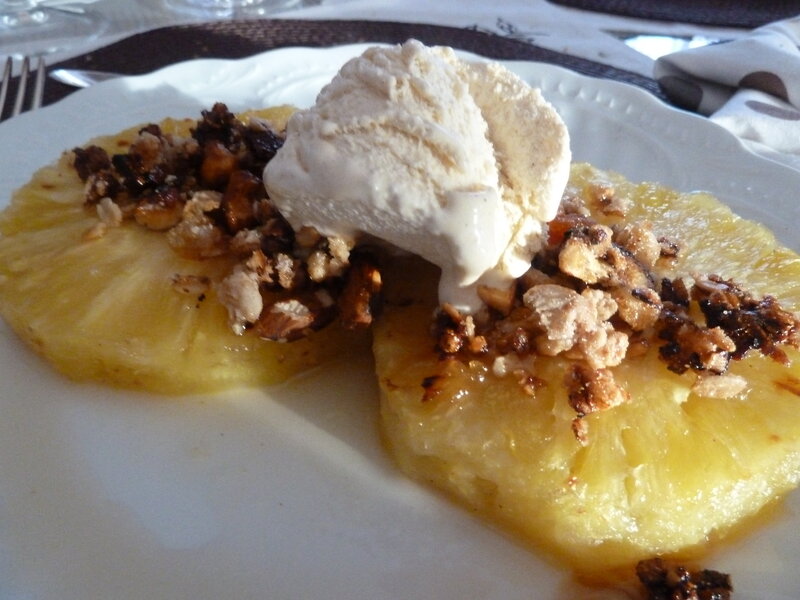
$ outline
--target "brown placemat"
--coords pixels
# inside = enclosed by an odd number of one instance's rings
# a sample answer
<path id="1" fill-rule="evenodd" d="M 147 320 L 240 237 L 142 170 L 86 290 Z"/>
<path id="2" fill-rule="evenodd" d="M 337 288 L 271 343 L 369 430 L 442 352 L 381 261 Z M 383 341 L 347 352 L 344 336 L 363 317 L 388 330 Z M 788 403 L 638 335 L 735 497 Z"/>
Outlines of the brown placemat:
<path id="1" fill-rule="evenodd" d="M 421 24 L 373 21 L 303 20 L 243 20 L 168 27 L 140 33 L 89 53 L 50 65 L 50 69 L 62 67 L 105 70 L 127 74 L 143 74 L 173 63 L 198 58 L 241 58 L 271 49 L 290 46 L 324 47 L 343 44 L 368 42 L 399 43 L 413 37 L 429 45 L 447 45 L 499 60 L 528 60 L 560 65 L 586 75 L 611 79 L 639 86 L 664 99 L 656 81 L 635 73 L 546 49 L 521 41 L 471 29 Z M 45 89 L 45 103 L 52 103 L 74 91 L 71 87 L 49 80 Z"/>
<path id="2" fill-rule="evenodd" d="M 770 22 L 787 18 L 800 14 L 800 0 L 612 0 L 549 0 L 551 3 L 591 11 L 645 19 L 689 23 L 714 26 L 754 28 Z"/>

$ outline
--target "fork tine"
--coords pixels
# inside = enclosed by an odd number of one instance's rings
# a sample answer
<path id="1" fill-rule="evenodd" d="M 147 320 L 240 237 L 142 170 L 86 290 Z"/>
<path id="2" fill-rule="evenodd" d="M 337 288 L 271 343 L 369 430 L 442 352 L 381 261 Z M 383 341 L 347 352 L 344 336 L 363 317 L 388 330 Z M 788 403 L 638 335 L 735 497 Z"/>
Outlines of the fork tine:
<path id="1" fill-rule="evenodd" d="M 17 92 L 12 112 L 12 117 L 19 115 L 22 111 L 23 101 L 25 96 L 28 76 L 30 68 L 30 60 L 26 55 L 22 62 L 21 72 L 19 78 Z"/>
<path id="2" fill-rule="evenodd" d="M 44 59 L 40 56 L 37 61 L 35 82 L 30 109 L 33 110 L 40 108 L 42 103 L 43 98 L 45 78 L 46 72 Z"/>
<path id="3" fill-rule="evenodd" d="M 1 82 L 0 83 L 0 122 L 3 118 L 3 110 L 5 107 L 5 103 L 9 85 L 11 77 L 13 62 L 11 57 L 8 57 L 6 61 Z"/>

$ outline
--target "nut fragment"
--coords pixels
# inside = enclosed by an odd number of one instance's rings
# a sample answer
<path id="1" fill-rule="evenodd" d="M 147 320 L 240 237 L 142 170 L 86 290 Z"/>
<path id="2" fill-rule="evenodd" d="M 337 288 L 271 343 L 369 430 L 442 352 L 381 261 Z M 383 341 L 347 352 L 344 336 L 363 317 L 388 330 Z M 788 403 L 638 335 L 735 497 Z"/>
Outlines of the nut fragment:
<path id="1" fill-rule="evenodd" d="M 642 332 L 655 325 L 661 313 L 662 303 L 656 291 L 650 288 L 640 288 L 630 289 L 626 287 L 616 287 L 609 292 L 617 303 L 619 317 L 634 331 Z"/>
<path id="2" fill-rule="evenodd" d="M 647 593 L 647 600 L 731 600 L 733 588 L 729 575 L 716 571 L 706 569 L 692 571 L 680 565 L 669 563 L 659 557 L 641 561 L 636 566 L 636 574 Z"/>
<path id="3" fill-rule="evenodd" d="M 86 181 L 91 174 L 110 169 L 111 165 L 111 161 L 107 152 L 101 147 L 94 145 L 90 145 L 85 148 L 77 147 L 73 149 L 73 165 L 82 181 Z"/>
<path id="4" fill-rule="evenodd" d="M 222 197 L 221 205 L 229 231 L 234 233 L 246 228 L 254 227 L 257 222 L 256 206 L 263 199 L 265 194 L 262 182 L 255 175 L 243 170 L 237 170 L 231 173 Z"/>
<path id="5" fill-rule="evenodd" d="M 206 185 L 212 188 L 222 187 L 228 180 L 231 175 L 238 167 L 238 163 L 235 155 L 222 143 L 218 141 L 208 141 L 203 148 L 203 157 L 200 172 L 201 181 Z"/>
<path id="6" fill-rule="evenodd" d="M 351 329 L 366 328 L 372 324 L 374 312 L 377 304 L 376 299 L 380 294 L 382 287 L 381 275 L 377 267 L 369 261 L 364 259 L 360 259 L 353 262 L 348 272 L 344 288 L 339 298 L 340 320 L 345 327 Z"/>
<path id="7" fill-rule="evenodd" d="M 615 242 L 629 251 L 633 257 L 643 265 L 648 268 L 654 267 L 657 261 L 662 256 L 662 246 L 654 232 L 651 222 L 634 222 L 627 224 L 616 230 L 614 238 Z"/>
<path id="8" fill-rule="evenodd" d="M 741 376 L 728 373 L 720 375 L 699 375 L 692 387 L 692 392 L 698 396 L 710 398 L 718 398 L 722 399 L 735 397 L 746 389 L 747 385 L 747 380 Z"/>
<path id="9" fill-rule="evenodd" d="M 479 284 L 477 292 L 480 299 L 489 307 L 497 311 L 503 315 L 508 315 L 511 311 L 515 298 L 516 290 L 516 286 L 512 285 L 502 289 Z"/>
<path id="10" fill-rule="evenodd" d="M 183 217 L 183 211 L 184 203 L 179 191 L 173 187 L 163 187 L 157 189 L 154 193 L 144 196 L 138 203 L 134 211 L 134 218 L 138 224 L 142 225 L 151 230 L 162 231 L 169 229 L 179 223 Z"/>
<path id="11" fill-rule="evenodd" d="M 568 231 L 560 250 L 558 257 L 558 265 L 561 271 L 590 284 L 596 283 L 607 278 L 610 273 L 610 267 L 602 260 L 611 248 L 612 238 L 612 230 L 604 225 L 597 224 L 592 226 Z"/>
<path id="12" fill-rule="evenodd" d="M 586 192 L 591 202 L 599 208 L 603 214 L 619 216 L 625 216 L 630 208 L 631 200 L 617 194 L 615 189 L 610 182 L 602 181 L 596 181 L 587 188 Z"/>
<path id="13" fill-rule="evenodd" d="M 617 305 L 611 296 L 599 290 L 586 289 L 582 294 L 560 285 L 546 284 L 532 287 L 523 296 L 523 302 L 531 311 L 532 318 L 543 333 L 536 338 L 537 350 L 544 355 L 553 356 L 570 351 L 572 356 L 588 361 L 592 368 L 598 368 L 617 365 L 621 362 L 627 349 L 627 335 L 614 329 L 608 320 L 617 311 Z"/>
<path id="14" fill-rule="evenodd" d="M 568 372 L 566 376 L 566 382 L 570 406 L 581 416 L 615 407 L 627 401 L 629 397 L 628 393 L 616 383 L 612 372 L 608 369 L 592 369 L 582 363 L 575 363 Z"/>
<path id="15" fill-rule="evenodd" d="M 225 254 L 228 249 L 228 237 L 208 214 L 220 207 L 222 198 L 221 193 L 210 191 L 202 191 L 194 194 L 190 200 L 184 205 L 182 213 L 182 220 L 167 232 L 167 242 L 179 255 L 192 259 L 202 259 L 215 257 Z"/>
<path id="16" fill-rule="evenodd" d="M 259 319 L 263 309 L 263 300 L 260 291 L 258 273 L 239 265 L 217 286 L 217 295 L 228 312 L 230 326 L 236 334 L 241 335 L 244 331 L 246 326 L 255 322 Z"/>
<path id="17" fill-rule="evenodd" d="M 800 346 L 800 319 L 795 315 L 783 309 L 774 297 L 768 295 L 761 298 L 756 298 L 733 282 L 714 275 L 696 276 L 692 295 L 697 300 L 709 327 L 718 327 L 726 333 L 732 341 L 735 347 L 731 350 L 734 358 L 740 358 L 751 349 L 757 349 L 763 354 L 786 364 L 788 360 L 784 352 L 779 348 L 779 344 L 788 344 L 796 347 Z"/>
<path id="18" fill-rule="evenodd" d="M 98 203 L 96 208 L 98 217 L 102 223 L 109 227 L 117 227 L 122 223 L 123 217 L 122 212 L 118 205 L 109 198 L 105 197 Z"/>
<path id="19" fill-rule="evenodd" d="M 311 331 L 319 329 L 331 322 L 335 315 L 335 311 L 324 296 L 313 294 L 306 296 L 292 297 L 277 301 L 266 307 L 253 328 L 256 334 L 265 339 L 283 342 L 293 341 L 306 336 Z"/>

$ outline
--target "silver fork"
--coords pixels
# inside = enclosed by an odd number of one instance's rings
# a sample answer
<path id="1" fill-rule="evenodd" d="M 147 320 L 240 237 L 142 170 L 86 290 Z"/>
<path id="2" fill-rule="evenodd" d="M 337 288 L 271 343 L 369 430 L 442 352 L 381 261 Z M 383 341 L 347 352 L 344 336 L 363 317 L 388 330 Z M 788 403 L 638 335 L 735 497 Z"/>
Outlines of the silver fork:
<path id="1" fill-rule="evenodd" d="M 6 101 L 12 77 L 12 71 L 13 61 L 11 57 L 7 58 L 0 83 L 0 121 L 16 116 L 25 110 L 25 97 L 27 93 L 28 82 L 31 72 L 31 60 L 27 56 L 22 59 L 21 69 L 13 102 L 9 99 L 8 105 L 11 107 L 9 112 Z M 32 95 L 28 103 L 28 109 L 33 110 L 41 106 L 44 91 L 45 71 L 45 63 L 43 58 L 39 57 L 36 66 Z"/>

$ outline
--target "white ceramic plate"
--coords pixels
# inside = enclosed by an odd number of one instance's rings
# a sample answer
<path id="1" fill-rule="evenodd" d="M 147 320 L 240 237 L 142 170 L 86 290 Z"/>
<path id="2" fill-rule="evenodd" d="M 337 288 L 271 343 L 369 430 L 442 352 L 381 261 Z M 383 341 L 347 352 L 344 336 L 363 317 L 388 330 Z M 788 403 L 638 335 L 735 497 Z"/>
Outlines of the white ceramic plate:
<path id="1" fill-rule="evenodd" d="M 25 349 L 4 326 L 0 324 L 0 598 L 54 600 L 186 598 L 359 599 L 458 598 L 548 599 L 628 597 L 621 592 L 589 591 L 570 581 L 569 576 L 444 500 L 399 476 L 382 450 L 377 433 L 376 389 L 368 363 L 334 366 L 278 388 L 239 391 L 215 397 L 161 398 L 66 382 Z M 800 174 L 749 154 L 731 135 L 703 120 L 665 107 L 641 90 L 540 64 L 507 63 L 546 94 L 569 123 L 575 158 L 620 171 L 631 178 L 657 180 L 682 189 L 711 189 L 743 215 L 765 222 L 791 247 L 800 247 L 792 226 L 800 217 L 794 196 L 800 187 Z M 60 152 L 98 135 L 168 116 L 195 116 L 219 99 L 235 110 L 289 102 L 304 107 L 346 59 L 363 51 L 364 45 L 329 49 L 283 49 L 240 61 L 202 60 L 172 66 L 150 75 L 109 82 L 73 95 L 55 105 L 0 125 L 0 197 L 2 202 L 40 166 L 56 159 Z M 733 572 L 737 600 L 795 599 L 800 588 L 800 571 L 793 566 L 800 551 L 797 493 L 765 528 L 715 555 L 708 565 Z"/>

